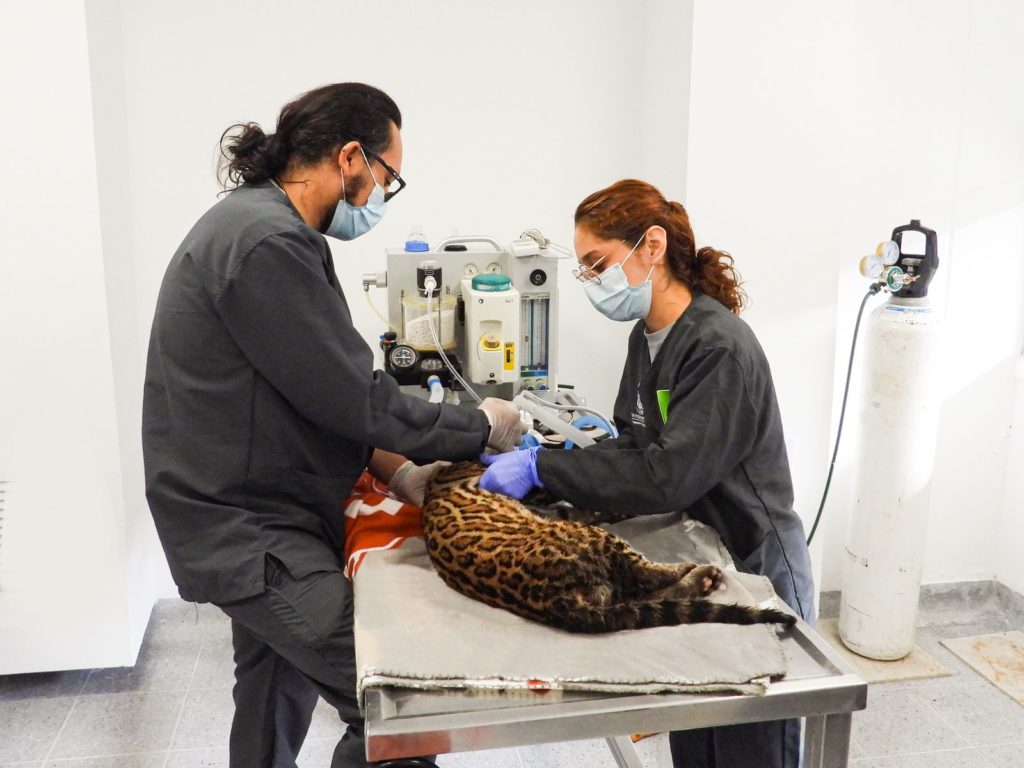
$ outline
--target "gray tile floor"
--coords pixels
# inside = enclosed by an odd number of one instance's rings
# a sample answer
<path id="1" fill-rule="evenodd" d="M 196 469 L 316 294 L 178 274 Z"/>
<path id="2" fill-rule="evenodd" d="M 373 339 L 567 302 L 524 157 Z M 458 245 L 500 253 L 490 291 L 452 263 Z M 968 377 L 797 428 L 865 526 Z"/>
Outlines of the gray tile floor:
<path id="1" fill-rule="evenodd" d="M 867 710 L 854 715 L 851 768 L 1024 768 L 1024 707 L 1012 700 L 940 644 L 941 639 L 1015 630 L 1024 626 L 1024 600 L 1000 585 L 989 582 L 923 589 L 916 642 L 952 673 L 952 676 L 899 683 L 881 683 L 870 686 Z"/>
<path id="2" fill-rule="evenodd" d="M 155 607 L 138 662 L 134 667 L 0 677 L 0 768 L 221 768 L 227 766 L 227 738 L 231 715 L 232 662 L 229 625 L 218 609 L 164 599 Z M 983 583 L 925 590 L 917 642 L 953 673 L 953 677 L 870 686 L 868 709 L 854 716 L 851 766 L 858 768 L 1024 768 L 1024 708 L 999 691 L 939 644 L 940 639 L 1024 628 L 1024 600 L 997 584 Z M 445 768 L 614 768 L 614 760 L 601 740 L 442 756 L 438 763 Z M 340 729 L 332 711 L 321 702 L 299 759 L 299 768 L 326 768 Z M 667 739 L 660 735 L 637 744 L 647 768 L 669 768 Z M 834 615 L 834 596 L 823 600 L 823 615 Z"/>

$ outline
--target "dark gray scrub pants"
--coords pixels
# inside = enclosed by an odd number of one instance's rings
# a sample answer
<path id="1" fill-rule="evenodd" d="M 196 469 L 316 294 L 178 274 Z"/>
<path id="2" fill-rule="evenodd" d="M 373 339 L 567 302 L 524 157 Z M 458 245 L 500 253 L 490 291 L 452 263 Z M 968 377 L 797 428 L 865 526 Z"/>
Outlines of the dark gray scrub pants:
<path id="1" fill-rule="evenodd" d="M 267 555 L 265 593 L 219 606 L 232 620 L 236 683 L 233 690 L 235 712 L 230 735 L 230 768 L 294 768 L 319 695 L 336 708 L 347 729 L 334 752 L 331 768 L 362 768 L 371 764 L 366 761 L 363 723 L 357 704 L 351 584 L 340 571 L 317 572 L 300 579 L 294 579 L 280 562 Z"/>
<path id="2" fill-rule="evenodd" d="M 798 768 L 800 760 L 800 719 L 792 719 L 670 732 L 670 745 L 674 768 Z M 745 560 L 736 559 L 737 570 L 754 573 L 768 577 L 779 597 L 813 627 L 815 614 L 812 566 L 802 527 L 798 526 L 790 530 L 776 530 Z"/>

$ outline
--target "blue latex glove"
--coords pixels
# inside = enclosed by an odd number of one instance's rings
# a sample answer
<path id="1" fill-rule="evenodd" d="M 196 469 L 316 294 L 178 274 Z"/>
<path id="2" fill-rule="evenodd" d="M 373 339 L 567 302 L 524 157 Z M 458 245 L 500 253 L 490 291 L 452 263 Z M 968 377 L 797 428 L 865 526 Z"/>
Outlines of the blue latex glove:
<path id="1" fill-rule="evenodd" d="M 480 459 L 487 467 L 479 482 L 479 487 L 484 490 L 503 494 L 520 500 L 535 487 L 544 487 L 538 476 L 536 465 L 536 455 L 540 446 L 493 455 L 482 455 Z"/>

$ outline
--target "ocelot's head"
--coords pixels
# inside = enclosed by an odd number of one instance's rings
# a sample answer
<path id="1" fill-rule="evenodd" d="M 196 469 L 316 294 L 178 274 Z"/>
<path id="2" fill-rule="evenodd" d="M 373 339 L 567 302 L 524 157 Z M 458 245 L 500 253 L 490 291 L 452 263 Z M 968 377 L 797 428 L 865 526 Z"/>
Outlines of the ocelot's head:
<path id="1" fill-rule="evenodd" d="M 434 477 L 427 490 L 426 499 L 439 495 L 449 494 L 453 489 L 477 491 L 479 479 L 485 469 L 484 465 L 477 461 L 464 461 L 454 463 L 441 469 Z"/>

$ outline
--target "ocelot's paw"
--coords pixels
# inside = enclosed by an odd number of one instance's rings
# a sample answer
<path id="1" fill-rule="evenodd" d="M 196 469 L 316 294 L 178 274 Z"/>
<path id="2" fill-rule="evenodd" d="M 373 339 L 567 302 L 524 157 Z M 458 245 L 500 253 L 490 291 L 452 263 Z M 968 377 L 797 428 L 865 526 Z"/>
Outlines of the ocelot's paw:
<path id="1" fill-rule="evenodd" d="M 706 596 L 714 591 L 720 586 L 722 579 L 722 571 L 717 567 L 712 565 L 698 566 L 687 575 L 686 580 L 691 582 L 696 593 L 702 596 Z"/>

